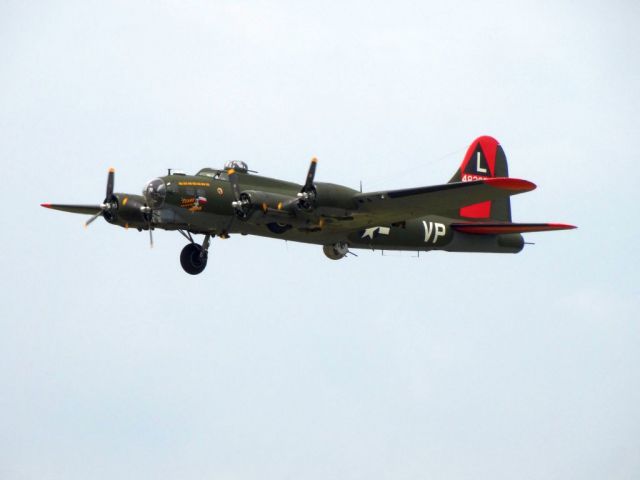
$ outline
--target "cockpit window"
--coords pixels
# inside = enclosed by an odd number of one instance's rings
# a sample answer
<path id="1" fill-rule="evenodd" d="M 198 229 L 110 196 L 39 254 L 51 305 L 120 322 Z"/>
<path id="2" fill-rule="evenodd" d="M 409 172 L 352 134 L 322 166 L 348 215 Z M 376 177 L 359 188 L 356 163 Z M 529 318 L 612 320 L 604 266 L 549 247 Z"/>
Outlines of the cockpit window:
<path id="1" fill-rule="evenodd" d="M 225 179 L 225 181 L 228 177 L 226 171 L 217 170 L 209 168 L 204 168 L 199 171 L 196 175 L 199 176 L 204 176 L 216 179 Z"/>
<path id="2" fill-rule="evenodd" d="M 199 176 L 204 176 L 214 178 L 216 178 L 216 174 L 220 173 L 218 172 L 220 171 L 209 168 L 204 168 L 199 171 L 198 171 L 196 175 Z"/>
<path id="3" fill-rule="evenodd" d="M 165 182 L 161 178 L 156 178 L 148 183 L 143 191 L 143 194 L 148 205 L 152 208 L 160 208 L 163 204 L 166 197 L 167 190 Z"/>

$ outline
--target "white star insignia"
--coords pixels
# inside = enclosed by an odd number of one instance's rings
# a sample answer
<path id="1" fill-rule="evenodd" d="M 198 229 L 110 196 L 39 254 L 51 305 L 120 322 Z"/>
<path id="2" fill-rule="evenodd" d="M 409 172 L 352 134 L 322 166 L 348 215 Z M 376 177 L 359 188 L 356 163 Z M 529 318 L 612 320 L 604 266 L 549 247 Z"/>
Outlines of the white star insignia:
<path id="1" fill-rule="evenodd" d="M 376 236 L 376 232 L 381 235 L 389 235 L 390 231 L 390 227 L 382 227 L 378 226 L 376 227 L 372 227 L 364 230 L 363 234 L 362 234 L 361 238 L 368 238 L 372 239 Z"/>

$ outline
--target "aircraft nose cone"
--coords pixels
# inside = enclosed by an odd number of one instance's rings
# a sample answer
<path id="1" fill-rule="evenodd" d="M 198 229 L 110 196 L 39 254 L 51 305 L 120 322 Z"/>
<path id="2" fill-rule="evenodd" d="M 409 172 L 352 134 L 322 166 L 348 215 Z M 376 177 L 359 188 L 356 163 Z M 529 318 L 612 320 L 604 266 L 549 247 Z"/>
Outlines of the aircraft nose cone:
<path id="1" fill-rule="evenodd" d="M 143 191 L 143 194 L 148 206 L 154 209 L 160 208 L 163 204 L 166 197 L 166 193 L 167 191 L 165 182 L 161 178 L 157 178 L 150 181 L 145 187 Z"/>

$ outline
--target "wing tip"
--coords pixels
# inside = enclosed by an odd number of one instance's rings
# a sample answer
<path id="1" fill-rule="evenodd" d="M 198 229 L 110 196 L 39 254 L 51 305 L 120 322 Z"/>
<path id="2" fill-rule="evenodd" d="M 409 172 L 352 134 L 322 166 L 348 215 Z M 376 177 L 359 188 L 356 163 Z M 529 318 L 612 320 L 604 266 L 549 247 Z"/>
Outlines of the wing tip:
<path id="1" fill-rule="evenodd" d="M 577 229 L 578 227 L 574 225 L 557 223 L 550 223 L 549 226 L 554 228 L 556 230 L 568 230 Z"/>

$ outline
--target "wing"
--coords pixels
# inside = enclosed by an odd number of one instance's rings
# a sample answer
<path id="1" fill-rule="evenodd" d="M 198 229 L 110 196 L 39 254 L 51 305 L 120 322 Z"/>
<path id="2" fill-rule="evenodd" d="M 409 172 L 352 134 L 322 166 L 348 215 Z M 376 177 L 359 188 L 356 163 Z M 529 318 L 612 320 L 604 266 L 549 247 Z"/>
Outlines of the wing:
<path id="1" fill-rule="evenodd" d="M 457 182 L 434 186 L 397 190 L 363 193 L 355 196 L 358 207 L 356 216 L 370 217 L 370 222 L 376 224 L 393 223 L 412 218 L 429 215 L 447 215 L 462 207 L 486 201 L 495 200 L 530 191 L 536 188 L 535 184 L 525 180 L 510 178 L 487 178 L 487 179 L 465 182 Z"/>
<path id="2" fill-rule="evenodd" d="M 82 205 L 60 204 L 55 204 L 45 203 L 40 206 L 47 208 L 68 212 L 73 213 L 92 215 L 97 213 L 101 211 L 101 206 L 97 205 Z"/>

